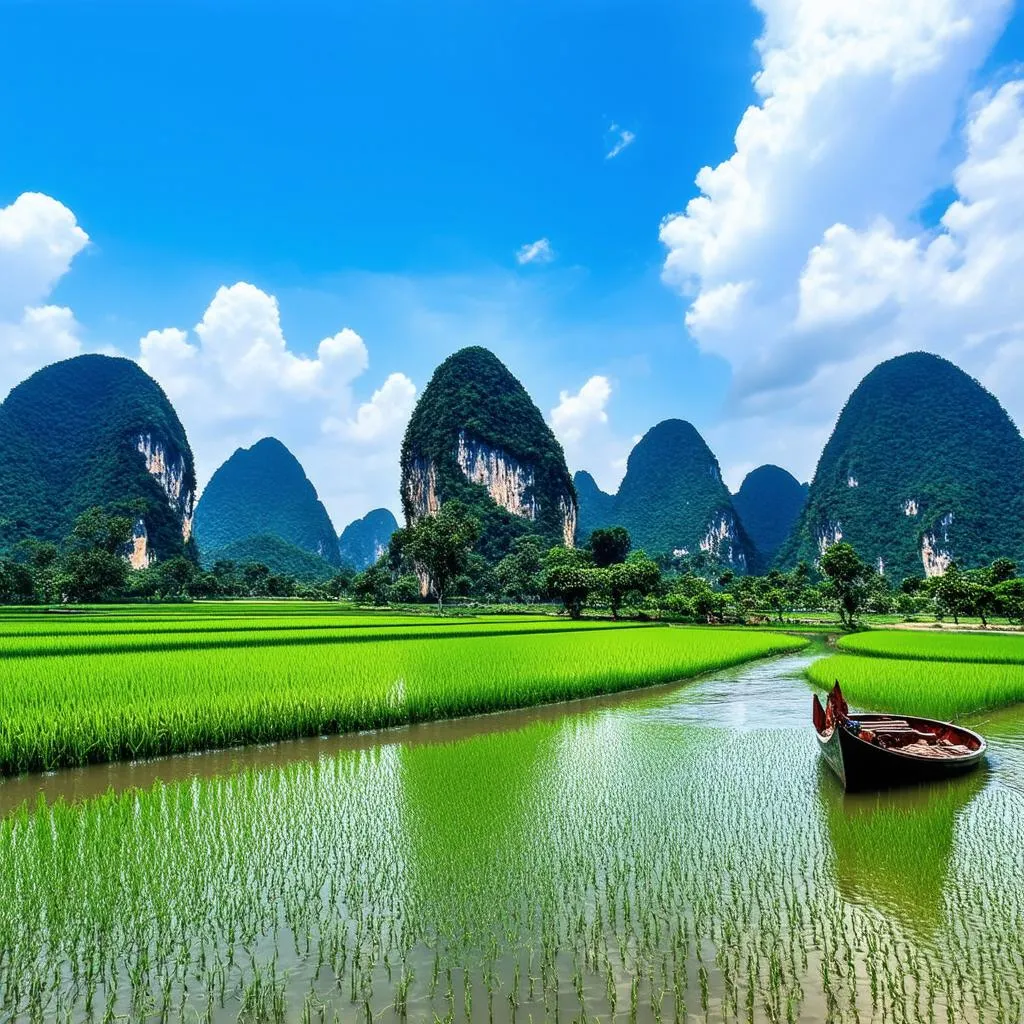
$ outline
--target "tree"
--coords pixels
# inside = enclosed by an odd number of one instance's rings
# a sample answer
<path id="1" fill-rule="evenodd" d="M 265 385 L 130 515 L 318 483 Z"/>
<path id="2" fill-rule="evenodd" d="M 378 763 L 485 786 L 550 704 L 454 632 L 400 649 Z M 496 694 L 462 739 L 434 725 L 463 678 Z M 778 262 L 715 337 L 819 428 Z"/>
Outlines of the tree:
<path id="1" fill-rule="evenodd" d="M 503 595 L 517 602 L 524 603 L 534 600 L 539 596 L 538 575 L 542 570 L 543 556 L 543 540 L 535 535 L 528 534 L 513 540 L 511 552 L 500 560 L 495 570 L 496 576 Z"/>
<path id="2" fill-rule="evenodd" d="M 353 580 L 352 587 L 353 594 L 359 601 L 376 605 L 383 605 L 387 603 L 392 580 L 387 561 L 387 556 L 382 556 L 375 565 L 369 567 L 363 572 L 356 575 Z"/>
<path id="3" fill-rule="evenodd" d="M 993 589 L 1000 610 L 1009 620 L 1020 623 L 1024 621 L 1024 579 L 1014 578 L 998 583 Z"/>
<path id="4" fill-rule="evenodd" d="M 593 568 L 585 551 L 557 546 L 550 549 L 545 557 L 541 575 L 548 595 L 561 601 L 567 613 L 574 619 L 580 619 L 588 597 L 605 583 L 605 571 Z"/>
<path id="5" fill-rule="evenodd" d="M 480 535 L 480 521 L 470 513 L 464 503 L 454 500 L 446 502 L 436 514 L 426 516 L 406 530 L 405 549 L 422 574 L 426 576 L 430 588 L 437 599 L 439 611 L 443 611 L 443 600 L 458 577 L 467 571 L 470 552 Z"/>
<path id="6" fill-rule="evenodd" d="M 1012 580 L 1017 576 L 1018 566 L 1013 560 L 1003 557 L 993 561 L 988 570 L 990 581 L 992 586 L 997 586 L 1002 583 Z"/>
<path id="7" fill-rule="evenodd" d="M 588 545 L 595 566 L 599 568 L 606 568 L 612 565 L 624 563 L 631 550 L 631 539 L 627 530 L 621 526 L 595 529 L 590 535 Z"/>
<path id="8" fill-rule="evenodd" d="M 976 606 L 978 594 L 978 587 L 953 561 L 940 578 L 936 586 L 936 600 L 941 611 L 945 614 L 951 614 L 958 625 L 960 615 L 969 614 Z"/>
<path id="9" fill-rule="evenodd" d="M 651 593 L 662 579 L 658 565 L 640 550 L 630 555 L 624 562 L 614 563 L 604 570 L 607 574 L 606 584 L 613 617 L 617 619 L 620 608 L 627 595 L 640 599 Z"/>
<path id="10" fill-rule="evenodd" d="M 65 553 L 58 561 L 55 576 L 55 586 L 65 599 L 76 602 L 97 602 L 120 597 L 125 591 L 128 578 L 128 565 L 122 554 L 131 539 L 133 530 L 132 520 L 127 516 L 112 514 L 100 507 L 91 507 L 78 516 L 70 534 L 65 541 Z"/>
<path id="11" fill-rule="evenodd" d="M 827 580 L 836 600 L 842 624 L 847 628 L 852 628 L 863 608 L 870 591 L 871 576 L 875 575 L 872 569 L 861 561 L 855 550 L 849 543 L 839 542 L 828 547 L 821 556 L 820 568 Z"/>

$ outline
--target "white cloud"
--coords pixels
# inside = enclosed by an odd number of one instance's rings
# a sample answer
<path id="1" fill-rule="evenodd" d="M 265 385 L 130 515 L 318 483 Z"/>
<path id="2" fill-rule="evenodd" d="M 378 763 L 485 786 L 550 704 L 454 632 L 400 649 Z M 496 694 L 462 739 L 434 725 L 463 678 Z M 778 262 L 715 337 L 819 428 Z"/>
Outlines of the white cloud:
<path id="1" fill-rule="evenodd" d="M 67 207 L 47 195 L 28 192 L 20 195 L 9 205 L 0 209 L 0 320 L 19 318 L 25 308 L 43 300 L 49 295 L 57 281 L 67 272 L 73 259 L 89 242 L 88 234 L 77 224 L 75 216 Z"/>
<path id="2" fill-rule="evenodd" d="M 1011 3 L 1000 0 L 755 0 L 765 19 L 755 86 L 760 101 L 746 110 L 735 133 L 735 152 L 719 166 L 702 168 L 695 179 L 700 194 L 662 223 L 660 236 L 667 249 L 662 278 L 688 298 L 688 329 L 704 351 L 727 358 L 734 371 L 733 421 L 713 431 L 725 465 L 772 459 L 807 477 L 842 402 L 863 374 L 881 359 L 918 347 L 949 356 L 989 384 L 1020 418 L 1024 395 L 1014 396 L 1015 383 L 995 380 L 993 369 L 1019 342 L 1024 309 L 1017 299 L 1024 203 L 1020 86 L 1014 83 L 973 100 L 963 134 L 956 128 L 975 74 L 1005 24 Z M 923 230 L 916 220 L 917 210 L 951 179 L 958 195 L 935 230 Z"/>
<path id="3" fill-rule="evenodd" d="M 605 159 L 613 159 L 634 142 L 636 138 L 635 133 L 627 129 L 622 129 L 617 123 L 612 123 L 609 128 L 609 132 L 615 137 L 614 143 L 606 154 Z"/>
<path id="4" fill-rule="evenodd" d="M 551 421 L 556 432 L 565 442 L 575 442 L 580 440 L 589 429 L 596 425 L 606 424 L 608 420 L 606 406 L 612 392 L 611 384 L 607 377 L 596 375 L 589 378 L 575 395 L 563 390 L 559 395 L 559 403 L 550 413 Z"/>
<path id="5" fill-rule="evenodd" d="M 74 355 L 81 351 L 80 329 L 70 309 L 54 305 L 40 305 L 69 268 L 74 258 L 88 243 L 88 236 L 67 207 L 48 196 L 38 193 L 23 193 L 8 206 L 0 208 L 0 401 L 12 386 L 44 364 Z"/>
<path id="6" fill-rule="evenodd" d="M 389 437 L 397 440 L 403 432 L 415 405 L 416 387 L 408 377 L 401 373 L 391 373 L 380 388 L 374 392 L 370 401 L 362 403 L 357 409 L 354 417 L 346 421 L 330 418 L 324 422 L 324 430 L 329 433 L 336 433 L 361 443 L 378 442 Z"/>
<path id="7" fill-rule="evenodd" d="M 517 264 L 524 265 L 531 263 L 548 263 L 554 260 L 555 254 L 548 239 L 544 237 L 533 242 L 525 244 L 516 251 Z"/>

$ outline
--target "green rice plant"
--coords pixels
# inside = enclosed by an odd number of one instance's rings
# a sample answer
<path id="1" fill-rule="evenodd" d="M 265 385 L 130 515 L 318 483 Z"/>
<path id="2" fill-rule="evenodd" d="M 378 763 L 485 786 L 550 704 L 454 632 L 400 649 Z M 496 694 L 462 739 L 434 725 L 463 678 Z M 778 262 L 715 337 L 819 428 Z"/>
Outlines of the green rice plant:
<path id="1" fill-rule="evenodd" d="M 466 637 L 591 630 L 653 628 L 642 623 L 599 621 L 583 622 L 553 618 L 520 620 L 507 618 L 501 621 L 454 620 L 376 621 L 333 621 L 280 625 L 275 621 L 263 621 L 248 629 L 238 622 L 228 626 L 205 626 L 195 630 L 183 624 L 155 629 L 92 629 L 61 635 L 7 637 L 0 639 L 0 651 L 10 658 L 39 658 L 100 653 L 140 653 L 144 651 L 178 651 L 238 647 L 292 646 L 301 644 L 374 642 L 392 640 L 443 638 L 454 635 Z"/>
<path id="2" fill-rule="evenodd" d="M 0 689 L 6 701 L 0 723 L 0 773 L 6 774 L 314 735 L 371 729 L 572 699 L 680 679 L 766 655 L 799 649 L 806 641 L 788 636 L 713 629 L 679 631 L 664 627 L 564 630 L 503 635 L 498 627 L 488 635 L 355 643 L 342 642 L 244 646 L 11 658 L 0 661 Z"/>
<path id="3" fill-rule="evenodd" d="M 972 662 L 998 664 L 1024 664 L 1024 635 L 928 632 L 913 630 L 875 630 L 842 637 L 838 643 L 839 650 L 848 653 L 880 657 L 951 662 Z"/>
<path id="4" fill-rule="evenodd" d="M 851 705 L 871 711 L 888 711 L 947 720 L 958 720 L 975 713 L 1024 701 L 1024 665 L 926 661 L 910 659 L 856 656 L 851 654 L 843 654 L 813 662 L 807 670 L 809 680 L 820 689 L 830 689 L 837 680 Z"/>

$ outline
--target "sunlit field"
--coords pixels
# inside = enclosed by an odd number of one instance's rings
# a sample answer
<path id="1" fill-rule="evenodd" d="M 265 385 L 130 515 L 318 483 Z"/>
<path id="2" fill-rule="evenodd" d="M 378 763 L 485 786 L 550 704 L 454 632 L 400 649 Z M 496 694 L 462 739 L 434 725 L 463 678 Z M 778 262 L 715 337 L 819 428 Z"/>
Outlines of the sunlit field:
<path id="1" fill-rule="evenodd" d="M 841 638 L 837 646 L 843 653 L 814 663 L 808 671 L 809 679 L 820 689 L 829 689 L 837 680 L 850 703 L 868 710 L 891 711 L 949 720 L 1024 701 L 1024 637 L 926 633 L 878 630 Z"/>
<path id="2" fill-rule="evenodd" d="M 26 806 L 0 820 L 0 1014 L 20 1020 L 385 1021 L 685 1021 L 1017 1022 L 1024 1011 L 1024 852 L 1019 842 L 1020 794 L 987 786 L 986 772 L 931 791 L 848 800 L 820 766 L 804 723 L 801 659 L 792 657 L 725 672 L 706 683 L 712 704 L 701 708 L 699 681 L 662 695 L 521 725 L 450 740 L 445 730 L 221 777 L 199 778 L 84 801 Z M 791 725 L 769 729 L 720 726 L 742 700 L 772 695 L 801 709 Z"/>
<path id="3" fill-rule="evenodd" d="M 958 633 L 936 633 L 906 630 L 872 630 L 843 637 L 838 642 L 839 649 L 845 652 L 883 657 L 927 660 L 1008 664 L 1024 664 L 1024 635 L 1013 635 Z"/>
<path id="4" fill-rule="evenodd" d="M 6 705 L 0 721 L 0 772 L 5 774 L 330 733 L 364 730 L 570 699 L 681 679 L 757 657 L 800 648 L 806 641 L 781 635 L 598 623 L 578 624 L 559 619 L 415 620 L 356 615 L 282 631 L 278 617 L 261 620 L 259 608 L 250 609 L 247 630 L 236 619 L 230 632 L 210 632 L 211 616 L 202 614 L 199 630 L 166 632 L 167 616 L 123 618 L 135 631 L 92 632 L 106 621 L 95 615 L 85 622 L 72 615 L 55 625 L 61 635 L 25 635 L 16 616 L 5 616 L 0 682 Z M 25 629 L 39 631 L 39 615 L 35 614 Z"/>

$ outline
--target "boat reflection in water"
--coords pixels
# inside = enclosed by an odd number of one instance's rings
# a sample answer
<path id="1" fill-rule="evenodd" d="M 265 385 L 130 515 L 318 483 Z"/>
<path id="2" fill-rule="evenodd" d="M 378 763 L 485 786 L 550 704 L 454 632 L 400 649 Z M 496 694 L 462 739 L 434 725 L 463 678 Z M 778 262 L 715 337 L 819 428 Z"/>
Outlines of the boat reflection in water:
<path id="1" fill-rule="evenodd" d="M 989 773 L 984 769 L 942 782 L 923 786 L 866 793 L 847 793 L 825 764 L 819 761 L 819 793 L 823 817 L 834 858 L 834 873 L 837 886 L 845 902 L 867 906 L 903 922 L 926 936 L 945 920 L 944 898 L 954 846 L 956 825 L 976 796 L 985 788 Z"/>

